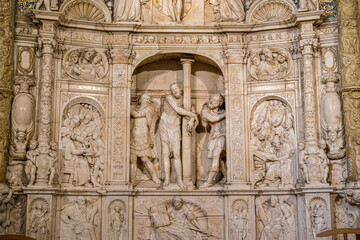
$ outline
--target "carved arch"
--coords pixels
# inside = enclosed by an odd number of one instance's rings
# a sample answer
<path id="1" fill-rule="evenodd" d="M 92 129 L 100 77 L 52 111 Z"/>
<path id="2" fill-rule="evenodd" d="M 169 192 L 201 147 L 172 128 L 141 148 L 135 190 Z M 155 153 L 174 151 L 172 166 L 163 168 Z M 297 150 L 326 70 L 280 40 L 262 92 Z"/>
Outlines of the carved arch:
<path id="1" fill-rule="evenodd" d="M 64 114 L 72 107 L 77 104 L 85 103 L 88 104 L 92 105 L 98 110 L 100 114 L 102 119 L 105 121 L 105 111 L 104 106 L 101 105 L 96 99 L 89 97 L 79 97 L 72 99 L 66 103 L 61 112 L 61 118 L 63 118 Z"/>
<path id="2" fill-rule="evenodd" d="M 255 24 L 273 22 L 277 22 L 288 21 L 292 19 L 297 11 L 296 5 L 290 0 L 267 0 L 263 1 L 261 0 L 257 0 L 251 7 L 248 12 L 246 19 L 246 24 Z"/>
<path id="3" fill-rule="evenodd" d="M 69 21 L 87 21 L 99 23 L 111 23 L 111 14 L 108 9 L 104 2 L 100 0 L 69 0 L 62 4 L 60 10 L 62 18 Z"/>
<path id="4" fill-rule="evenodd" d="M 140 57 L 135 59 L 132 70 L 132 75 L 134 74 L 135 70 L 139 67 L 148 63 L 154 62 L 160 60 L 166 59 L 168 57 L 172 57 L 172 58 L 176 57 L 180 58 L 185 55 L 188 54 L 192 54 L 195 59 L 201 62 L 208 64 L 217 68 L 220 70 L 222 75 L 224 75 L 225 70 L 225 66 L 219 61 L 210 56 L 203 54 L 196 53 L 191 51 L 177 52 L 179 51 L 168 51 L 170 52 L 155 53 Z"/>
<path id="5" fill-rule="evenodd" d="M 277 100 L 283 102 L 291 111 L 291 113 L 295 113 L 294 112 L 291 106 L 290 102 L 289 102 L 285 99 L 279 96 L 274 96 L 270 95 L 272 96 L 267 96 L 260 99 L 251 107 L 251 118 L 250 122 L 252 122 L 254 113 L 258 106 L 264 102 L 270 100 Z"/>

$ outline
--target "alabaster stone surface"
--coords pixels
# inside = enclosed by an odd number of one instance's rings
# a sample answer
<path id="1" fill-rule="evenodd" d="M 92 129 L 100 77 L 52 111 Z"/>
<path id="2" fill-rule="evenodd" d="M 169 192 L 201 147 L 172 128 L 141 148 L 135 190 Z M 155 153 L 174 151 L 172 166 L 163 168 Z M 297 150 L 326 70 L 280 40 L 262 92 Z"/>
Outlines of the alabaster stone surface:
<path id="1" fill-rule="evenodd" d="M 14 69 L 11 84 L 1 80 L 0 107 L 1 124 L 12 127 L 7 141 L 7 130 L 1 128 L 0 145 L 6 148 L 0 157 L 0 165 L 7 163 L 6 177 L 8 186 L 0 189 L 0 232 L 26 235 L 37 239 L 84 240 L 169 240 L 173 239 L 196 240 L 251 240 L 298 239 L 317 240 L 316 233 L 335 228 L 358 228 L 360 224 L 360 192 L 358 182 L 360 143 L 358 132 L 360 98 L 355 80 L 359 42 L 345 23 L 356 4 L 351 0 L 344 1 L 339 24 L 345 29 L 338 29 L 337 19 L 325 16 L 318 1 L 310 0 L 116 0 L 112 1 L 94 0 L 38 0 L 29 16 L 16 16 L 13 42 L 10 30 L 0 25 L 0 43 L 11 43 L 0 47 L 0 51 L 9 55 L 4 47 L 14 44 L 13 62 L 0 59 L 0 64 Z M 348 54 L 339 61 L 343 50 Z M 345 40 L 338 38 L 338 33 L 345 35 Z"/>

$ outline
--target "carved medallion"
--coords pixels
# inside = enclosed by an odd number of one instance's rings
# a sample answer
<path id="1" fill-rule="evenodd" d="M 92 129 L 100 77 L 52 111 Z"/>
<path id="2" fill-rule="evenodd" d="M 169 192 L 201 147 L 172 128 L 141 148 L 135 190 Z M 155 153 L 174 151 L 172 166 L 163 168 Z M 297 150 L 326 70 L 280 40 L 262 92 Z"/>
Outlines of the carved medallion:
<path id="1" fill-rule="evenodd" d="M 63 63 L 63 67 L 68 76 L 74 79 L 79 80 L 94 82 L 104 81 L 103 77 L 104 78 L 108 71 L 108 60 L 104 54 L 94 49 L 88 48 L 77 48 L 79 49 L 74 49 L 67 52 L 64 57 Z"/>
<path id="2" fill-rule="evenodd" d="M 248 71 L 250 75 L 253 79 L 261 81 L 274 80 L 279 80 L 284 78 L 290 74 L 292 67 L 292 60 L 290 55 L 288 51 L 284 49 L 280 48 L 265 48 L 261 49 L 257 49 L 252 51 L 248 60 Z"/>

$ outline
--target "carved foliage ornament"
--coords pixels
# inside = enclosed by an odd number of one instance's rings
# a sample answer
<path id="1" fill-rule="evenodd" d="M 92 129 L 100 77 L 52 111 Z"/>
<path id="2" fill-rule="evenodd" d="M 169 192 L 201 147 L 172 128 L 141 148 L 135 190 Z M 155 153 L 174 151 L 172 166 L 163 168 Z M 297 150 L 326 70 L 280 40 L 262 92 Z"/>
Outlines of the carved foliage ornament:
<path id="1" fill-rule="evenodd" d="M 284 78 L 290 74 L 292 67 L 292 61 L 291 56 L 287 50 L 280 48 L 265 48 L 261 49 L 257 49 L 252 51 L 248 60 L 248 71 L 251 77 L 252 77 L 256 80 L 262 81 L 271 80 L 278 80 Z"/>
<path id="2" fill-rule="evenodd" d="M 83 48 L 79 48 L 68 51 L 65 55 L 63 62 L 63 67 L 66 73 L 72 78 L 78 80 L 90 81 L 94 82 L 97 81 L 101 81 L 108 72 L 108 60 L 104 54 L 94 49 Z"/>

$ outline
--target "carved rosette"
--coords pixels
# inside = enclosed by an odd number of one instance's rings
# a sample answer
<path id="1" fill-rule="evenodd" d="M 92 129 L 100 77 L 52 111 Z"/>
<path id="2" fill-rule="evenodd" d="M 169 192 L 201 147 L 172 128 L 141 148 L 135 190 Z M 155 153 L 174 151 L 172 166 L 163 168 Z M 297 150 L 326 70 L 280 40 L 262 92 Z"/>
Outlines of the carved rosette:
<path id="1" fill-rule="evenodd" d="M 360 76 L 360 52 L 358 22 L 358 0 L 337 0 L 338 7 L 339 41 L 339 52 L 341 73 L 342 89 L 342 96 L 344 112 L 344 121 L 347 146 L 347 158 L 349 179 L 353 181 L 360 181 L 360 162 L 357 157 L 360 153 L 360 114 L 359 110 L 360 102 L 360 86 L 359 82 Z"/>

